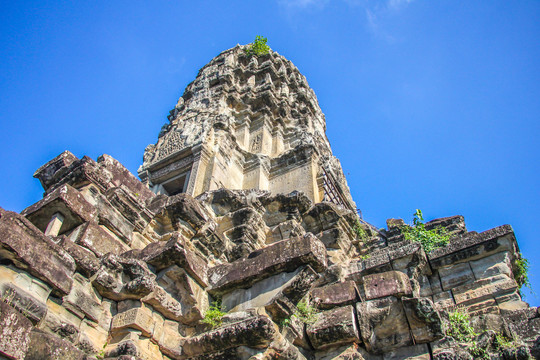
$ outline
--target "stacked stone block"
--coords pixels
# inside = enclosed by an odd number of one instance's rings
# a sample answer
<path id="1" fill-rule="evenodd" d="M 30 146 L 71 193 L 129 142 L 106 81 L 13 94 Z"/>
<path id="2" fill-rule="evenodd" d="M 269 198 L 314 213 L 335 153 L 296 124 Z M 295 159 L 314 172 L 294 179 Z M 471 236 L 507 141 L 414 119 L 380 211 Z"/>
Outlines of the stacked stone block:
<path id="1" fill-rule="evenodd" d="M 449 245 L 426 254 L 419 243 L 406 241 L 401 233 L 402 221 L 390 220 L 388 230 L 377 230 L 363 223 L 368 239 L 358 239 L 353 229 L 358 220 L 355 214 L 332 203 L 314 204 L 301 193 L 275 195 L 264 191 L 235 191 L 224 189 L 206 193 L 196 198 L 183 194 L 172 196 L 154 195 L 114 160 L 106 155 L 96 161 L 63 153 L 36 172 L 45 188 L 45 198 L 18 214 L 0 209 L 0 275 L 2 337 L 0 351 L 3 357 L 21 359 L 332 359 L 427 359 L 463 355 L 463 349 L 444 334 L 449 312 L 457 308 L 468 311 L 478 332 L 493 330 L 522 342 L 525 354 L 538 355 L 540 317 L 536 308 L 530 308 L 521 299 L 513 271 L 519 250 L 511 227 L 506 225 L 480 233 L 468 232 L 461 216 L 435 220 L 426 226 L 444 226 L 453 234 Z M 213 328 L 202 322 L 208 308 L 219 298 L 225 314 L 219 327 Z M 314 320 L 303 322 L 298 310 L 301 301 L 313 311 Z"/>

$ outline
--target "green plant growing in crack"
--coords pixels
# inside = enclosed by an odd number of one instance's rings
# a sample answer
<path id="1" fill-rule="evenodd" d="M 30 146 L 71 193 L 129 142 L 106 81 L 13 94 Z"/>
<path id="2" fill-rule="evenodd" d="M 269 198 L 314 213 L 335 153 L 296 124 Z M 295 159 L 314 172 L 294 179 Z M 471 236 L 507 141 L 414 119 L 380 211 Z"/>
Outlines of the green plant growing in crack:
<path id="1" fill-rule="evenodd" d="M 264 55 L 269 53 L 270 47 L 266 44 L 267 42 L 267 38 L 263 37 L 264 36 L 257 35 L 253 43 L 250 44 L 245 50 L 246 54 L 250 56 L 252 55 L 257 56 L 259 56 Z"/>
<path id="2" fill-rule="evenodd" d="M 352 229 L 358 240 L 364 240 L 368 238 L 369 236 L 367 232 L 361 224 L 359 220 L 356 220 L 355 224 Z"/>
<path id="3" fill-rule="evenodd" d="M 108 344 L 108 341 L 106 341 L 103 346 L 102 348 L 96 356 L 97 359 L 101 360 L 105 358 L 105 350 Z"/>
<path id="4" fill-rule="evenodd" d="M 223 317 L 227 313 L 222 311 L 222 306 L 221 301 L 222 300 L 218 299 L 211 304 L 209 308 L 205 313 L 203 319 L 199 322 L 209 325 L 213 329 L 221 326 L 223 321 Z"/>
<path id="5" fill-rule="evenodd" d="M 476 333 L 471 325 L 469 314 L 461 308 L 458 308 L 449 313 L 449 321 L 445 330 L 445 334 L 452 337 L 457 341 L 463 343 L 467 343 L 467 351 L 472 355 L 474 359 L 491 359 L 490 355 L 486 349 L 480 346 L 476 340 L 479 335 Z M 508 338 L 498 331 L 495 335 L 493 343 L 495 350 L 501 351 L 505 349 L 516 349 L 519 345 L 513 340 Z"/>
<path id="6" fill-rule="evenodd" d="M 521 295 L 523 296 L 522 288 L 525 287 L 532 291 L 531 285 L 528 277 L 529 263 L 527 259 L 523 257 L 521 253 L 518 253 L 516 259 L 514 263 L 514 277 L 519 287 Z"/>
<path id="7" fill-rule="evenodd" d="M 462 342 L 471 342 L 476 335 L 477 335 L 474 330 L 470 323 L 470 319 L 469 314 L 461 309 L 458 308 L 453 311 L 449 313 L 449 322 L 448 327 L 446 330 L 446 335 L 453 337 L 456 340 Z"/>
<path id="8" fill-rule="evenodd" d="M 517 345 L 514 341 L 514 340 L 508 338 L 501 333 L 499 332 L 495 334 L 495 340 L 496 346 L 499 350 L 506 349 L 514 349 L 518 346 Z"/>
<path id="9" fill-rule="evenodd" d="M 306 324 L 312 324 L 316 322 L 319 318 L 319 314 L 316 308 L 311 305 L 305 299 L 300 301 L 297 305 L 297 310 L 294 315 L 301 321 Z"/>
<path id="10" fill-rule="evenodd" d="M 412 241 L 419 242 L 422 246 L 425 252 L 428 253 L 437 248 L 445 246 L 448 244 L 450 236 L 445 228 L 441 227 L 440 226 L 434 229 L 428 230 L 423 222 L 423 215 L 421 210 L 416 209 L 413 220 L 413 226 L 402 226 L 401 231 L 405 239 Z"/>

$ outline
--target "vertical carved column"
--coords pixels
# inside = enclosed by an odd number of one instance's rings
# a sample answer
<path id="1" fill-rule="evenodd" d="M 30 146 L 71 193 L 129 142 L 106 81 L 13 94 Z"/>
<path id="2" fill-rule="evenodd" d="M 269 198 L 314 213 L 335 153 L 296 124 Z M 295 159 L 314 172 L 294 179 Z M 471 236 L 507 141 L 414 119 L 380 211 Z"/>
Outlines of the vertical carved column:
<path id="1" fill-rule="evenodd" d="M 277 122 L 276 125 L 273 130 L 272 135 L 272 151 L 271 156 L 273 157 L 278 156 L 282 153 L 284 149 L 283 132 L 283 128 L 281 124 L 282 123 Z"/>
<path id="2" fill-rule="evenodd" d="M 210 158 L 210 154 L 205 148 L 202 144 L 196 146 L 192 149 L 193 157 L 193 163 L 191 171 L 189 177 L 189 182 L 187 188 L 186 193 L 193 196 L 196 196 L 207 190 L 204 187 L 204 182 L 207 169 Z"/>
<path id="3" fill-rule="evenodd" d="M 64 216 L 60 213 L 58 212 L 54 214 L 49 222 L 45 231 L 45 235 L 50 236 L 57 236 L 59 233 L 64 220 Z"/>

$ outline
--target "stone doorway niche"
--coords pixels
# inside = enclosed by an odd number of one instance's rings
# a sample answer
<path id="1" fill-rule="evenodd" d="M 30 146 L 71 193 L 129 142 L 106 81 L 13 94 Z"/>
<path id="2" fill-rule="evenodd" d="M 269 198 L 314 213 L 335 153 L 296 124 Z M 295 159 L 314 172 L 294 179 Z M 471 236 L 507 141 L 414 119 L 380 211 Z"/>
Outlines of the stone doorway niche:
<path id="1" fill-rule="evenodd" d="M 152 191 L 157 194 L 165 194 L 171 196 L 181 193 L 185 193 L 187 190 L 190 175 L 190 171 L 182 173 L 167 180 L 160 184 L 157 184 L 152 187 Z"/>

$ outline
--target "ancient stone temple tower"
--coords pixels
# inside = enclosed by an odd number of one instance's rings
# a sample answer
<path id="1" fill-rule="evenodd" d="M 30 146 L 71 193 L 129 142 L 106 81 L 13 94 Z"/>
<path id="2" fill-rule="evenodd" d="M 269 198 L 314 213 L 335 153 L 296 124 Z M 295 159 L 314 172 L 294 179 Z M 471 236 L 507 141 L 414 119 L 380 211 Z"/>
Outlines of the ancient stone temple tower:
<path id="1" fill-rule="evenodd" d="M 399 219 L 387 219 L 387 229 L 378 229 L 359 218 L 338 160 L 332 154 L 325 132 L 325 119 L 306 80 L 291 63 L 276 53 L 248 56 L 239 45 L 220 54 L 201 70 L 174 108 L 155 145 L 147 147 L 139 174 L 141 182 L 116 160 L 105 154 L 95 160 L 65 151 L 39 168 L 34 175 L 44 188 L 44 198 L 18 213 L 0 209 L 0 359 L 55 360 L 204 360 L 332 360 L 525 359 L 540 358 L 540 312 L 522 300 L 519 288 L 524 284 L 523 262 L 512 227 L 506 224 L 480 233 L 467 230 L 463 216 L 447 217 L 412 226 Z M 419 240 L 428 231 L 445 234 L 445 240 L 434 249 Z"/>
<path id="2" fill-rule="evenodd" d="M 238 46 L 222 53 L 201 69 L 196 79 L 188 86 L 169 116 L 170 122 L 163 127 L 156 144 L 147 147 L 144 154 L 144 162 L 139 171 L 139 176 L 155 193 L 173 195 L 181 192 L 196 196 L 204 192 L 223 188 L 239 190 L 244 189 L 268 190 L 275 194 L 302 191 L 313 202 L 330 201 L 355 211 L 355 207 L 340 164 L 333 155 L 325 132 L 326 128 L 325 119 L 313 90 L 309 87 L 305 78 L 291 62 L 275 52 L 260 56 L 248 56 L 244 47 Z"/>

